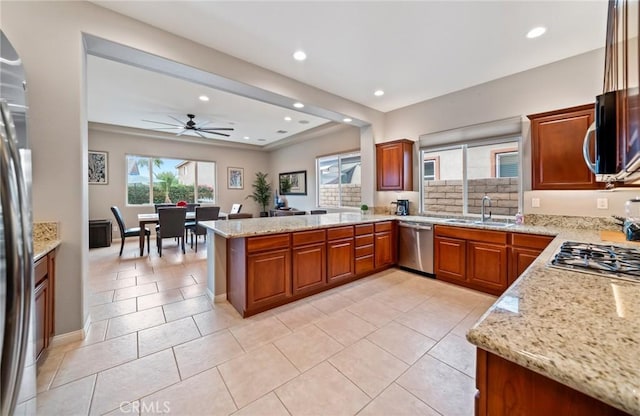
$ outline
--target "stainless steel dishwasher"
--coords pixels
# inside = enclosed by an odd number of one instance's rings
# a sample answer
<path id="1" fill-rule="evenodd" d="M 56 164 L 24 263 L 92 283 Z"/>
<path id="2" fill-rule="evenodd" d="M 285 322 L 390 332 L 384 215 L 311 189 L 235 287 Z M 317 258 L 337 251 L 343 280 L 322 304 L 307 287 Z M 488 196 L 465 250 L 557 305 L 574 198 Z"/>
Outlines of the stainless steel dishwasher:
<path id="1" fill-rule="evenodd" d="M 434 269 L 434 246 L 433 225 L 426 223 L 403 221 L 399 221 L 399 227 L 398 250 L 398 265 L 405 268 L 433 275 Z"/>

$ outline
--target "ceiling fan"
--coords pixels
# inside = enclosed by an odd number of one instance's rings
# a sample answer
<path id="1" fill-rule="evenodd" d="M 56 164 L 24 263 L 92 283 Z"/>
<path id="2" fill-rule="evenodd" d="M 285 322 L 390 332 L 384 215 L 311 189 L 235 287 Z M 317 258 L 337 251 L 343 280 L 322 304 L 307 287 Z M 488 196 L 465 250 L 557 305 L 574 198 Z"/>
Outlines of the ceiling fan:
<path id="1" fill-rule="evenodd" d="M 187 114 L 188 121 L 184 122 L 170 115 L 168 117 L 180 124 L 175 124 L 157 121 L 147 120 L 142 120 L 142 121 L 166 125 L 172 127 L 159 127 L 155 130 L 167 130 L 176 129 L 181 130 L 176 134 L 179 136 L 190 131 L 203 138 L 208 138 L 201 133 L 213 134 L 228 137 L 231 135 L 218 132 L 221 131 L 233 131 L 235 128 L 215 127 L 204 127 L 212 122 L 207 122 L 197 125 L 194 120 L 195 116 L 194 114 Z"/>

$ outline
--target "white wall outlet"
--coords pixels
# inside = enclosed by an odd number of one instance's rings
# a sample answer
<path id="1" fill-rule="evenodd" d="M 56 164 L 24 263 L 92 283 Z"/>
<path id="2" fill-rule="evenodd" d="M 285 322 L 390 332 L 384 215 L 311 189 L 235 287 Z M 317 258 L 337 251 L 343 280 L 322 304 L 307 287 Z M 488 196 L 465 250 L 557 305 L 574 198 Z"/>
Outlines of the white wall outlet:
<path id="1" fill-rule="evenodd" d="M 608 198 L 597 198 L 597 208 L 600 209 L 608 209 Z"/>
<path id="2" fill-rule="evenodd" d="M 540 207 L 540 198 L 532 198 L 531 201 L 531 205 L 533 208 L 537 208 Z"/>

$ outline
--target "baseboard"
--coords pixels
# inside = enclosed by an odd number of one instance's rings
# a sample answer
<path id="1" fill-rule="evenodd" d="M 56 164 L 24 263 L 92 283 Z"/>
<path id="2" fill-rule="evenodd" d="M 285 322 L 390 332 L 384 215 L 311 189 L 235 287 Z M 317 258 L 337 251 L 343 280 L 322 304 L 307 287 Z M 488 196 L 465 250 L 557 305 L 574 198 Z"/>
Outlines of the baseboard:
<path id="1" fill-rule="evenodd" d="M 56 347 L 78 341 L 84 340 L 85 333 L 84 329 L 80 329 L 82 330 L 78 330 L 58 335 L 56 335 L 52 338 L 49 347 Z"/>
<path id="2" fill-rule="evenodd" d="M 226 302 L 227 298 L 227 294 L 226 293 L 222 293 L 224 294 L 216 295 L 214 299 L 214 303 L 217 303 Z"/>
<path id="3" fill-rule="evenodd" d="M 206 292 L 207 297 L 208 297 L 210 300 L 215 301 L 215 296 L 214 296 L 212 291 L 207 287 Z"/>

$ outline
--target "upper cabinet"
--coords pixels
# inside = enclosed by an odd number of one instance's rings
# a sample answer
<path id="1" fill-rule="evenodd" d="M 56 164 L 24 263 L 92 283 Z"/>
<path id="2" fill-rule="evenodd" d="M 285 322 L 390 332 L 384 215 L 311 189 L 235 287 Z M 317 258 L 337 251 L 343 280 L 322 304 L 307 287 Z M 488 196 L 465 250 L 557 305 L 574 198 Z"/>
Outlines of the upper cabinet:
<path id="1" fill-rule="evenodd" d="M 540 114 L 528 115 L 531 122 L 532 166 L 532 190 L 551 190 L 592 189 L 601 188 L 602 184 L 597 182 L 594 174 L 589 170 L 584 161 L 582 148 L 585 135 L 594 118 L 594 103 Z"/>
<path id="2" fill-rule="evenodd" d="M 414 142 L 406 139 L 376 144 L 377 185 L 377 191 L 413 191 L 413 146 Z"/>

